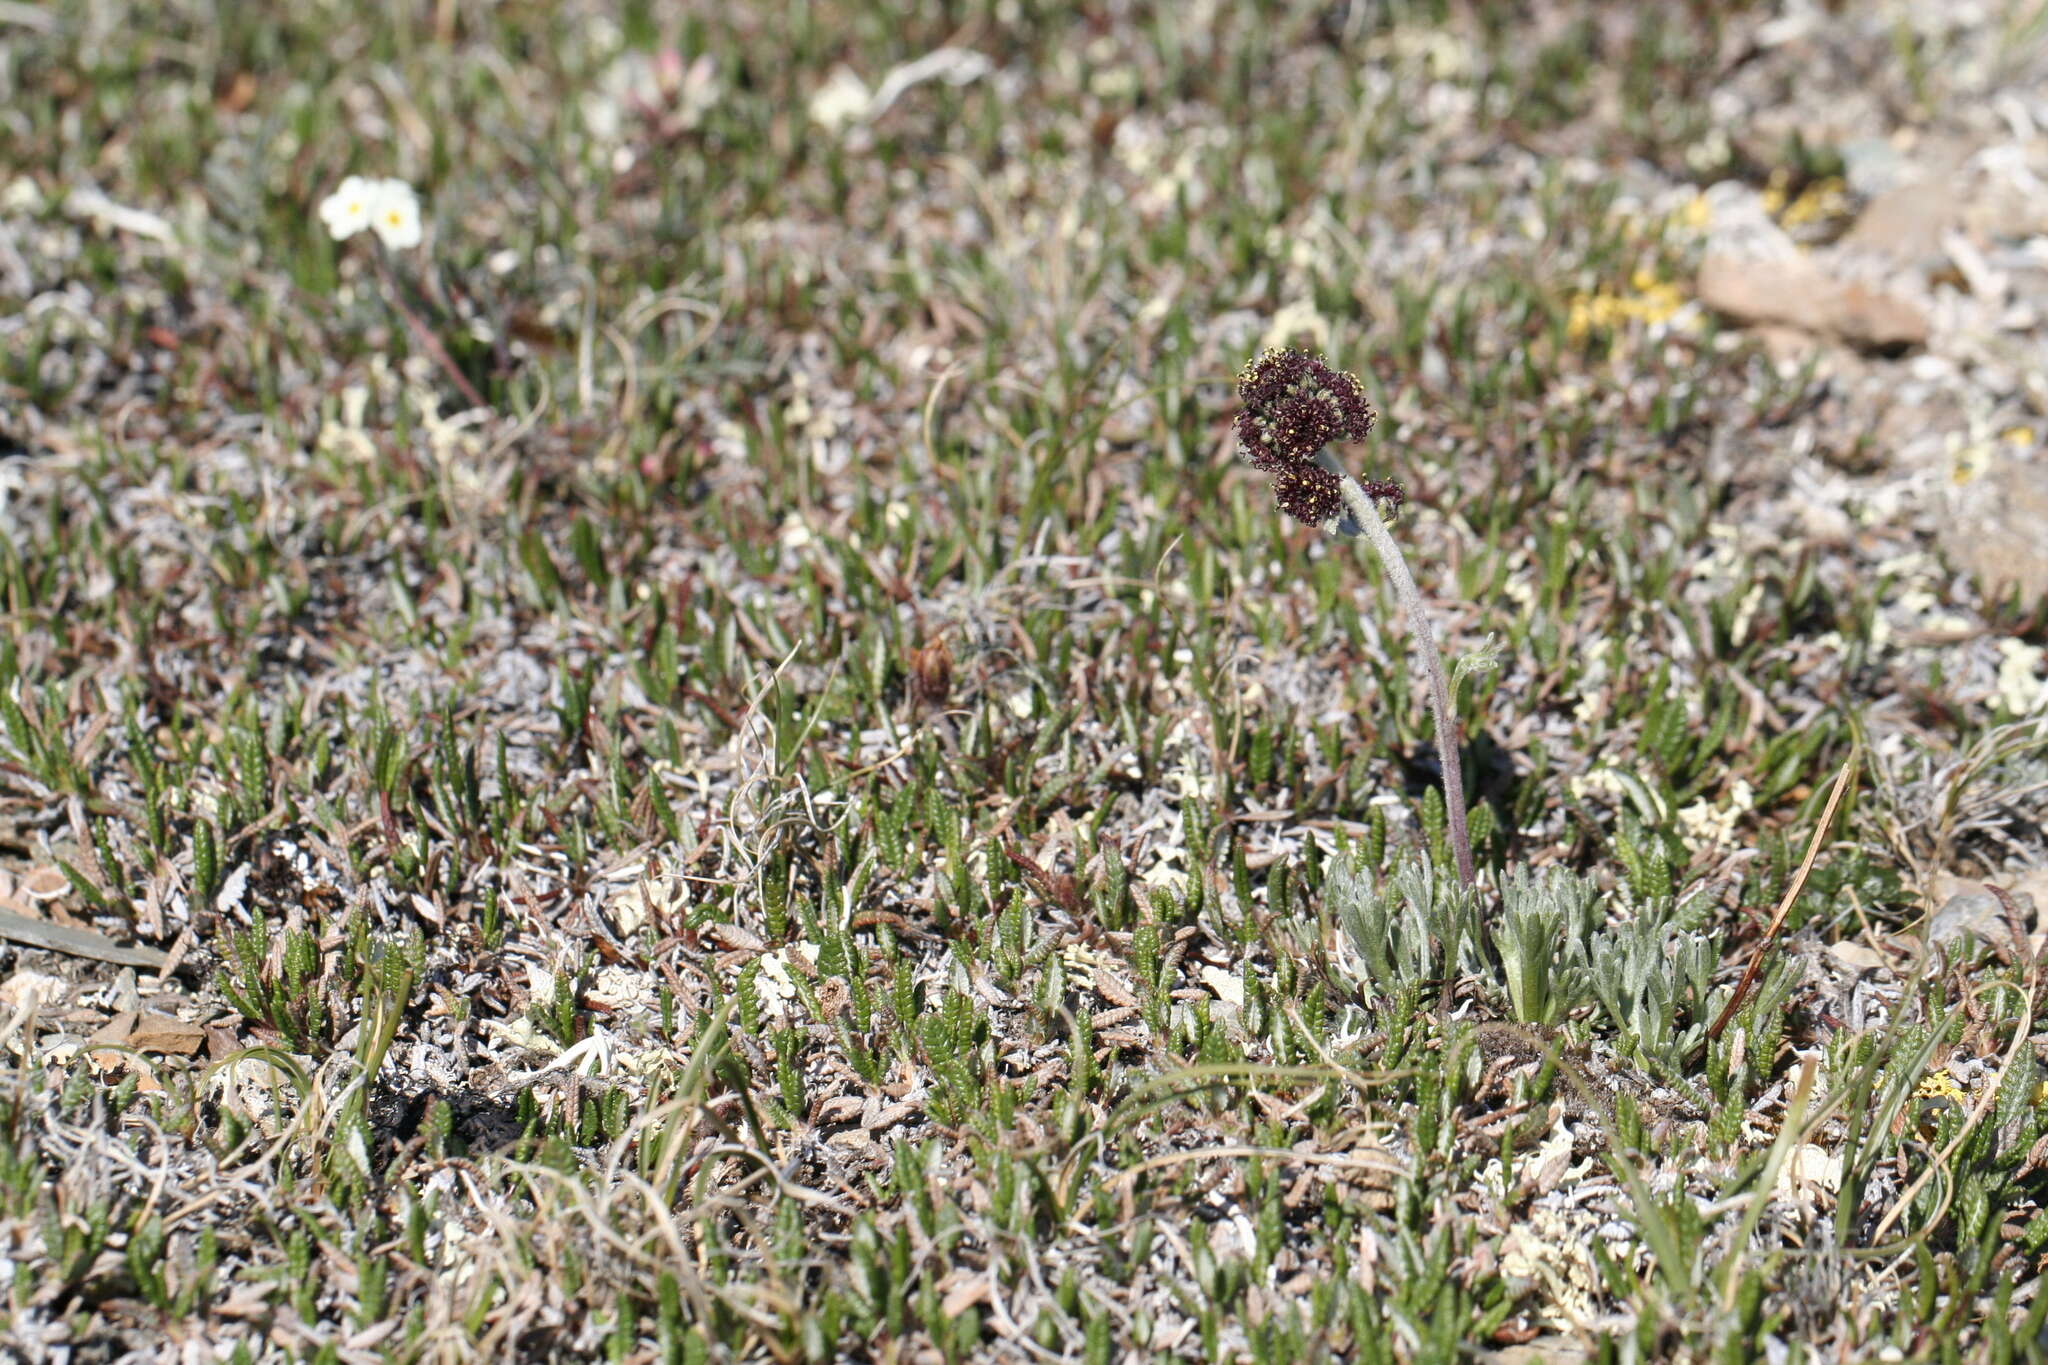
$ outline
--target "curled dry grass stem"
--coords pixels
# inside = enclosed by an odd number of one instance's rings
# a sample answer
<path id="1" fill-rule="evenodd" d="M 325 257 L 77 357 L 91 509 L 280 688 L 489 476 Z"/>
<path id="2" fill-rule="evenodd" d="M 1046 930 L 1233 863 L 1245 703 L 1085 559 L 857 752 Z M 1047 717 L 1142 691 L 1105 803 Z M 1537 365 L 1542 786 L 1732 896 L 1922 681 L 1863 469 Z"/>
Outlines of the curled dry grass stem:
<path id="1" fill-rule="evenodd" d="M 1789 911 L 1801 895 L 1829 831 L 1861 754 L 1860 746 L 1854 745 L 1838 774 L 1822 815 L 1811 836 L 1802 862 L 1780 901 L 1763 937 L 1726 1005 L 1707 1030 L 1707 1042 L 1717 1040 L 1745 1002 L 1763 961 L 1777 940 Z"/>

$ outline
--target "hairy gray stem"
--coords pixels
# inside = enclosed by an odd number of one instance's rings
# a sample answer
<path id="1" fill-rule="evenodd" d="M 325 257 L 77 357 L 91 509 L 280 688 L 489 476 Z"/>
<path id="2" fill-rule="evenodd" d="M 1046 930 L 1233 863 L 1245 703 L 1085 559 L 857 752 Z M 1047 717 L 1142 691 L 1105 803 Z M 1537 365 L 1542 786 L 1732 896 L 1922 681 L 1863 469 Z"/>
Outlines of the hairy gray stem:
<path id="1" fill-rule="evenodd" d="M 1349 515 L 1336 529 L 1347 534 L 1363 534 L 1378 555 L 1409 618 L 1412 635 L 1430 684 L 1430 702 L 1443 777 L 1449 837 L 1462 884 L 1472 887 L 1477 879 L 1470 845 L 1457 724 L 1452 709 L 1449 682 L 1437 644 L 1433 620 L 1420 595 L 1399 546 L 1387 530 L 1379 510 L 1361 486 L 1325 450 L 1316 461 L 1339 475 L 1341 492 Z"/>

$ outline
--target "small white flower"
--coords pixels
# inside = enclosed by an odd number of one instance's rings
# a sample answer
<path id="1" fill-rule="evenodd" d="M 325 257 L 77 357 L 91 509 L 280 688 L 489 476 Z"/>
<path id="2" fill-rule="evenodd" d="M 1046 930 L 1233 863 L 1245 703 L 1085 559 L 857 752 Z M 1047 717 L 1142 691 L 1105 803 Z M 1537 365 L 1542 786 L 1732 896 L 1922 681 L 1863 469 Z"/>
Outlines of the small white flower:
<path id="1" fill-rule="evenodd" d="M 376 181 L 369 223 L 388 249 L 404 250 L 418 245 L 422 239 L 422 223 L 419 202 L 414 189 L 405 181 L 394 179 Z"/>
<path id="2" fill-rule="evenodd" d="M 771 1017 L 781 1019 L 789 1012 L 790 1002 L 796 997 L 796 988 L 790 976 L 785 951 L 779 950 L 761 957 L 761 969 L 755 979 L 756 993 L 764 1012 Z"/>
<path id="3" fill-rule="evenodd" d="M 619 1050 L 614 1035 L 601 1026 L 595 1026 L 589 1035 L 559 1055 L 541 1070 L 572 1069 L 583 1076 L 605 1076 L 615 1069 L 619 1058 Z"/>
<path id="4" fill-rule="evenodd" d="M 351 175 L 345 178 L 337 188 L 320 203 L 318 215 L 332 238 L 337 241 L 344 240 L 370 225 L 372 209 L 379 183 L 360 176 Z"/>
<path id="5" fill-rule="evenodd" d="M 815 92 L 809 104 L 810 117 L 829 132 L 837 132 L 854 122 L 865 117 L 872 103 L 872 93 L 858 75 L 844 65 L 834 69 L 824 85 Z"/>
<path id="6" fill-rule="evenodd" d="M 1242 1007 L 1245 991 L 1243 980 L 1224 969 L 1213 966 L 1206 966 L 1201 969 L 1200 978 L 1216 995 L 1221 1002 Z"/>
<path id="7" fill-rule="evenodd" d="M 369 178 L 353 175 L 344 179 L 334 192 L 322 201 L 317 211 L 330 236 L 337 241 L 345 240 L 366 228 L 372 229 L 389 249 L 402 250 L 418 245 L 422 238 L 422 223 L 418 195 L 406 181 L 390 178 Z"/>
<path id="8" fill-rule="evenodd" d="M 1998 647 L 2001 658 L 1997 682 L 1998 699 L 2015 715 L 2026 715 L 2048 700 L 2048 689 L 2036 675 L 2044 661 L 2048 661 L 2048 651 L 2017 638 L 2000 640 Z"/>

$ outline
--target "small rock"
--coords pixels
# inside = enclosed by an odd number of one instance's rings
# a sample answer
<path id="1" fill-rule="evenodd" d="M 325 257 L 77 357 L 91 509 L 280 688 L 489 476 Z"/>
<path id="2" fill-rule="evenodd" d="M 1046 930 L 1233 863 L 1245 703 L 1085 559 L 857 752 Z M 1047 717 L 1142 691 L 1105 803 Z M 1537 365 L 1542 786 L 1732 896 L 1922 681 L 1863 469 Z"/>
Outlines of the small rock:
<path id="1" fill-rule="evenodd" d="M 1907 267 L 1938 268 L 1944 258 L 1943 238 L 1959 220 L 1959 205 L 1951 190 L 1921 178 L 1879 195 L 1863 211 L 1840 243 L 1845 249 L 1882 256 Z"/>
<path id="2" fill-rule="evenodd" d="M 1999 461 L 1978 477 L 1951 487 L 1948 495 L 1950 515 L 1941 522 L 1938 534 L 1942 548 L 1953 564 L 1981 578 L 1988 593 L 2003 594 L 2018 588 L 2025 600 L 2048 596 L 2048 458 L 2039 447 Z"/>
<path id="3" fill-rule="evenodd" d="M 1231 1005 L 1242 1005 L 1244 997 L 1244 987 L 1241 979 L 1224 969 L 1212 966 L 1204 966 L 1201 971 L 1201 979 L 1223 1003 Z"/>
<path id="4" fill-rule="evenodd" d="M 1979 891 L 1953 895 L 1934 916 L 1928 927 L 1928 941 L 1935 945 L 1955 943 L 1967 936 L 1992 945 L 2009 944 L 2013 937 L 2000 901 L 1988 892 Z M 2011 897 L 2022 918 L 2022 928 L 2033 913 L 2032 898 L 2023 893 Z"/>
<path id="5" fill-rule="evenodd" d="M 24 970 L 14 973 L 0 988 L 0 1002 L 13 1011 L 25 1011 L 31 1007 L 45 1008 L 68 998 L 70 985 L 60 978 L 39 972 Z"/>
<path id="6" fill-rule="evenodd" d="M 1960 875 L 1952 872 L 1936 872 L 1925 889 L 1925 898 L 1928 904 L 1945 904 L 1955 896 L 1984 893 L 1988 881 L 2004 888 L 2024 917 L 2032 910 L 2031 929 L 2048 928 L 2048 920 L 2037 907 L 2048 906 L 2048 866 L 2017 874 L 1992 877 Z"/>
<path id="7" fill-rule="evenodd" d="M 233 1056 L 242 1049 L 242 1044 L 233 1027 L 227 1024 L 208 1025 L 206 1032 L 206 1049 L 209 1060 L 219 1061 Z"/>
<path id="8" fill-rule="evenodd" d="M 1814 1144 L 1798 1144 L 1790 1152 L 1778 1172 L 1775 1192 L 1778 1198 L 1803 1203 L 1807 1192 L 1811 1187 L 1830 1193 L 1839 1189 L 1843 1172 L 1841 1158 Z"/>
<path id="9" fill-rule="evenodd" d="M 1913 301 L 1865 282 L 1838 280 L 1813 256 L 1752 256 L 1710 246 L 1701 264 L 1697 287 L 1702 302 L 1746 325 L 1785 325 L 1807 333 L 1832 335 L 1862 350 L 1892 351 L 1926 344 L 1930 330 L 1927 314 Z"/>
<path id="10" fill-rule="evenodd" d="M 1808 333 L 1822 331 L 1825 325 L 1831 289 L 1825 274 L 1805 255 L 1767 257 L 1730 250 L 1717 244 L 1709 247 L 1701 265 L 1697 286 L 1700 299 L 1711 307 L 1749 325 L 1784 324 Z"/>
<path id="11" fill-rule="evenodd" d="M 88 1040 L 88 1045 L 124 1046 L 140 1052 L 174 1053 L 188 1055 L 198 1052 L 205 1042 L 206 1032 L 203 1026 L 155 1012 L 124 1012 L 110 1020 Z"/>
<path id="12" fill-rule="evenodd" d="M 1837 284 L 1827 329 L 1847 342 L 1865 350 L 1894 351 L 1925 345 L 1931 332 L 1927 314 L 1916 302 L 1859 281 Z"/>
<path id="13" fill-rule="evenodd" d="M 1827 954 L 1844 967 L 1859 973 L 1880 969 L 1887 965 L 1883 956 L 1873 949 L 1859 943 L 1846 942 L 1830 945 L 1827 949 Z"/>

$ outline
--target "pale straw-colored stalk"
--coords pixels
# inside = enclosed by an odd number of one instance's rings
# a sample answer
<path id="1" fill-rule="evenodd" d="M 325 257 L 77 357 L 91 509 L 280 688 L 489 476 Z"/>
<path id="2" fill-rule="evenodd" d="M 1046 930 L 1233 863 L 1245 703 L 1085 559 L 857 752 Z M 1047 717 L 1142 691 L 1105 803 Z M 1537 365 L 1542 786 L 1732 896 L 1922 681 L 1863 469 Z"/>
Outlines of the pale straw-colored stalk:
<path id="1" fill-rule="evenodd" d="M 1378 555 L 1409 622 L 1409 630 L 1429 683 L 1429 695 L 1443 780 L 1449 839 L 1462 884 L 1474 886 L 1476 877 L 1468 827 L 1457 720 L 1452 708 L 1450 681 L 1437 642 L 1433 619 L 1418 590 L 1399 545 L 1389 533 L 1378 505 L 1326 447 L 1315 462 L 1339 476 L 1341 494 L 1349 514 L 1333 527 L 1340 534 L 1363 534 Z"/>

